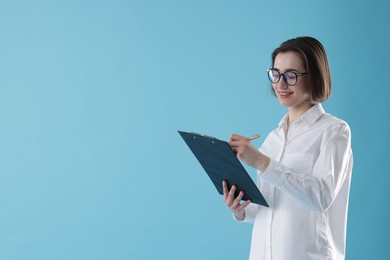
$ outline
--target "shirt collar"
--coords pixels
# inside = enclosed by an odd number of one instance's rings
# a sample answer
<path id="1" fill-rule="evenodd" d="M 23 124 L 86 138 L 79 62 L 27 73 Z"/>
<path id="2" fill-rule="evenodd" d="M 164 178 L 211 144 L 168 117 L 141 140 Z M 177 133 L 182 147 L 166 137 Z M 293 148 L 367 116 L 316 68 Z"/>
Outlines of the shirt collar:
<path id="1" fill-rule="evenodd" d="M 296 121 L 301 120 L 306 123 L 307 126 L 310 127 L 325 113 L 325 111 L 320 103 L 317 104 L 313 106 L 302 115 L 302 116 Z M 288 115 L 288 113 L 287 112 L 279 123 L 279 125 L 280 127 L 287 123 Z"/>

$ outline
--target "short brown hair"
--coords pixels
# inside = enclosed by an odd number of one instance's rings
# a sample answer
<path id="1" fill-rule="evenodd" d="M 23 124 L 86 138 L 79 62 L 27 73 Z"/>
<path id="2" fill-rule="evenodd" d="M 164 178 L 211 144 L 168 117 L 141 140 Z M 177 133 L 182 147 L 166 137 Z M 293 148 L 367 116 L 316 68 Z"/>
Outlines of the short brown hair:
<path id="1" fill-rule="evenodd" d="M 329 67 L 326 53 L 324 48 L 322 44 L 316 39 L 312 37 L 299 37 L 290 39 L 282 43 L 278 48 L 273 51 L 272 56 L 272 68 L 274 65 L 275 59 L 278 54 L 287 52 L 292 51 L 298 53 L 301 57 L 303 61 L 305 69 L 308 74 L 310 80 L 310 84 L 309 89 L 311 95 L 312 101 L 316 103 L 325 101 L 330 97 L 331 93 L 331 82 L 330 71 Z"/>

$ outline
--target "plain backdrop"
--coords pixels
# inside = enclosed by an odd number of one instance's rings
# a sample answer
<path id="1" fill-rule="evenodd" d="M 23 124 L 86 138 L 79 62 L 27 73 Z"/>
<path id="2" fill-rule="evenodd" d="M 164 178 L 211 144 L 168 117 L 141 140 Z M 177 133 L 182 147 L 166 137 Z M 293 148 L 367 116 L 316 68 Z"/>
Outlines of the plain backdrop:
<path id="1" fill-rule="evenodd" d="M 235 222 L 208 177 L 178 134 L 177 130 L 200 132 L 228 140 L 231 133 L 246 135 L 260 133 L 263 137 L 253 142 L 258 147 L 286 112 L 272 94 L 265 71 L 271 64 L 271 52 L 283 41 L 293 37 L 308 35 L 320 39 L 327 51 L 332 74 L 333 92 L 331 99 L 323 104 L 325 110 L 350 123 L 355 161 L 351 189 L 348 221 L 347 260 L 387 259 L 390 211 L 388 201 L 389 171 L 387 166 L 390 127 L 388 114 L 390 57 L 389 50 L 390 30 L 389 3 L 381 0 L 344 1 L 332 0 L 263 1 L 201 0 L 193 1 L 165 0 L 68 0 L 54 1 L 0 0 L 0 260 L 123 259 L 248 259 L 252 225 Z M 247 168 L 250 175 L 255 178 L 255 169 Z"/>

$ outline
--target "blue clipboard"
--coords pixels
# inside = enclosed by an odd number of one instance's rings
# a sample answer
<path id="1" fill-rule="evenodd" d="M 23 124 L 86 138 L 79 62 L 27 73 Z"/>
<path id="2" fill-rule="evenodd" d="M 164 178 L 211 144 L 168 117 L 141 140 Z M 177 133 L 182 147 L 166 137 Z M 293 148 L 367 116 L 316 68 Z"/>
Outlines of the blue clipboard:
<path id="1" fill-rule="evenodd" d="M 209 136 L 193 133 L 178 131 L 181 136 L 206 172 L 210 178 L 219 193 L 223 195 L 222 181 L 226 180 L 229 187 L 236 184 L 237 188 L 235 196 L 238 196 L 240 190 L 244 191 L 244 195 L 243 200 L 247 200 L 250 199 L 252 203 L 254 203 L 268 207 L 268 205 L 258 188 L 246 171 L 227 142 Z"/>

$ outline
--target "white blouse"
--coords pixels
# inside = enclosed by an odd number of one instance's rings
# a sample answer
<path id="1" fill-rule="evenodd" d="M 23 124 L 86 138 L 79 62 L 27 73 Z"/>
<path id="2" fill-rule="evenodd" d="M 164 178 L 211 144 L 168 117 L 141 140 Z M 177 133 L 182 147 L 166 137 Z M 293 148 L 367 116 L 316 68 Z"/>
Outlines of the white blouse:
<path id="1" fill-rule="evenodd" d="M 245 208 L 245 222 L 254 222 L 250 255 L 250 259 L 267 260 L 289 260 L 293 259 L 306 260 L 319 259 L 340 260 L 345 258 L 346 232 L 348 202 L 353 160 L 351 146 L 351 136 L 350 129 L 347 123 L 325 112 L 320 104 L 316 104 L 287 128 L 287 114 L 281 121 L 278 128 L 270 133 L 259 150 L 272 159 L 265 173 L 258 171 L 258 186 L 270 207 L 266 208 L 252 203 Z"/>

